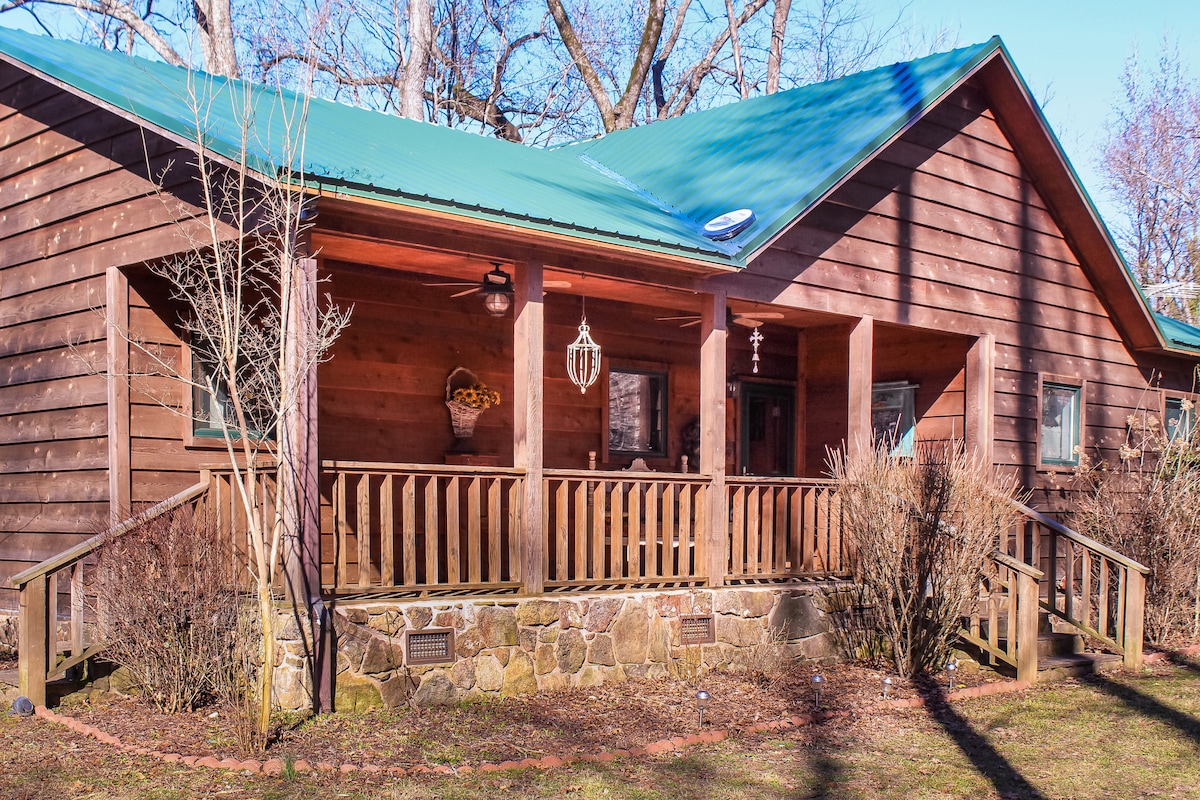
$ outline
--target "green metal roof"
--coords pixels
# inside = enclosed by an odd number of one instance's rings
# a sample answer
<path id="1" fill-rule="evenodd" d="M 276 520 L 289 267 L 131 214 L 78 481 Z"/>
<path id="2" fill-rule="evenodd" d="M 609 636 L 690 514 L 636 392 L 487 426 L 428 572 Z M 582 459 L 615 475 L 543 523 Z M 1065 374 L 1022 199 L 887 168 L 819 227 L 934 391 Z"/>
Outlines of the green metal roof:
<path id="1" fill-rule="evenodd" d="M 448 209 L 460 214 L 739 266 L 765 241 L 1001 45 L 993 41 L 763 98 L 754 99 L 569 146 L 550 149 L 533 148 L 317 99 L 308 99 L 303 169 L 312 185 L 398 204 Z M 242 120 L 254 120 L 247 166 L 269 175 L 285 163 L 290 125 L 305 102 L 299 95 L 17 31 L 0 29 L 0 53 L 102 102 L 188 140 L 199 142 L 226 158 L 239 159 Z M 757 223 L 729 242 L 714 242 L 701 235 L 702 224 L 721 213 L 743 207 L 754 209 Z"/>
<path id="2" fill-rule="evenodd" d="M 234 161 L 240 160 L 243 123 L 250 121 L 246 165 L 264 175 L 302 166 L 289 155 L 300 113 L 306 106 L 302 169 L 310 186 L 403 206 L 439 209 L 460 215 L 739 267 L 766 243 L 1003 46 L 997 37 L 984 43 L 558 147 L 534 148 L 199 72 L 0 27 L 0 58 L 21 64 L 84 95 Z M 728 242 L 713 242 L 700 233 L 706 220 L 742 207 L 754 210 L 755 223 Z M 1200 352 L 1200 330 L 1157 314 L 1150 315 L 1168 346 Z"/>

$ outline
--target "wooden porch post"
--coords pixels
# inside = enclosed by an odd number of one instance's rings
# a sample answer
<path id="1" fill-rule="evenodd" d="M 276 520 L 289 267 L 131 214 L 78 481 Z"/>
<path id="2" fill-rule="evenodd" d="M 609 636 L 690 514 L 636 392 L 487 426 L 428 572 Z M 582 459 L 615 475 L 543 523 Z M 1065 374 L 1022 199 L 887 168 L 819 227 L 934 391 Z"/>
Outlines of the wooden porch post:
<path id="1" fill-rule="evenodd" d="M 993 418 L 995 338 L 993 334 L 983 334 L 978 337 L 968 351 L 966 365 L 966 391 L 964 433 L 967 452 L 973 452 L 980 461 L 989 466 L 993 464 L 992 425 Z"/>
<path id="2" fill-rule="evenodd" d="M 807 460 L 807 433 L 806 429 L 807 407 L 808 343 L 807 331 L 797 330 L 797 367 L 794 418 L 794 465 L 793 472 L 796 477 L 805 477 L 808 469 Z"/>
<path id="3" fill-rule="evenodd" d="M 873 317 L 865 316 L 854 323 L 850 332 L 848 344 L 849 367 L 848 372 L 848 409 L 846 446 L 848 455 L 872 446 L 871 408 L 873 373 Z"/>
<path id="4" fill-rule="evenodd" d="M 306 363 L 310 337 L 314 334 L 317 316 L 316 261 L 313 257 L 296 258 L 290 281 L 288 311 L 284 319 L 287 374 L 283 376 L 285 385 L 295 387 L 296 393 L 282 420 L 279 445 L 287 588 L 300 623 L 308 622 L 312 637 L 311 663 L 314 707 L 317 712 L 332 712 L 332 685 L 334 658 L 331 623 L 321 597 L 321 574 L 317 397 L 317 364 Z"/>
<path id="5" fill-rule="evenodd" d="M 704 547 L 708 584 L 715 587 L 722 586 L 727 569 L 728 507 L 725 484 L 726 446 L 726 393 L 727 359 L 726 296 L 722 290 L 711 294 L 702 295 L 701 322 L 702 336 L 700 366 L 700 417 L 701 423 L 700 472 L 711 477 L 708 494 Z"/>
<path id="6" fill-rule="evenodd" d="M 543 530 L 543 429 L 544 329 L 543 268 L 541 262 L 532 261 L 518 265 L 515 284 L 514 365 L 514 421 L 513 430 L 514 466 L 525 471 L 520 535 L 521 539 L 519 577 L 527 594 L 541 594 L 544 588 L 545 534 Z"/>
<path id="7" fill-rule="evenodd" d="M 117 267 L 109 267 L 106 272 L 106 322 L 107 447 L 110 525 L 116 525 L 131 514 L 131 471 L 129 353 L 129 288 L 127 276 Z"/>

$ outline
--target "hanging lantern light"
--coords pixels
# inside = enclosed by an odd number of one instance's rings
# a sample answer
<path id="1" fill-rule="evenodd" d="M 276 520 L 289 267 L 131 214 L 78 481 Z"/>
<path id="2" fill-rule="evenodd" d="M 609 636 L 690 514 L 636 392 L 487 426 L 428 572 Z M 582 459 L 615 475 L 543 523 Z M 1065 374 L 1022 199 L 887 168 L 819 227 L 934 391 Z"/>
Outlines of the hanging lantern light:
<path id="1" fill-rule="evenodd" d="M 586 297 L 583 301 L 583 310 L 576 340 L 567 347 L 567 368 L 568 376 L 574 385 L 578 386 L 582 394 L 586 394 L 586 390 L 596 381 L 599 375 L 601 362 L 601 347 L 590 337 L 590 329 L 586 321 Z"/>

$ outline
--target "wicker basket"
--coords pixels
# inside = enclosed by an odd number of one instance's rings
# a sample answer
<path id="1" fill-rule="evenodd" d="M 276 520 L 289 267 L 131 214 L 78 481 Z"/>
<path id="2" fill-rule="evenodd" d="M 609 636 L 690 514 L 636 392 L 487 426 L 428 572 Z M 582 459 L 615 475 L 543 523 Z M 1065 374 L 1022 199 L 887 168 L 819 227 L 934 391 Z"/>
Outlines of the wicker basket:
<path id="1" fill-rule="evenodd" d="M 469 387 L 479 382 L 473 371 L 458 366 L 447 378 L 446 386 L 445 403 L 450 412 L 451 420 L 455 437 L 461 439 L 471 438 L 474 433 L 476 422 L 485 409 L 474 407 L 452 399 L 453 392 L 457 389 Z"/>

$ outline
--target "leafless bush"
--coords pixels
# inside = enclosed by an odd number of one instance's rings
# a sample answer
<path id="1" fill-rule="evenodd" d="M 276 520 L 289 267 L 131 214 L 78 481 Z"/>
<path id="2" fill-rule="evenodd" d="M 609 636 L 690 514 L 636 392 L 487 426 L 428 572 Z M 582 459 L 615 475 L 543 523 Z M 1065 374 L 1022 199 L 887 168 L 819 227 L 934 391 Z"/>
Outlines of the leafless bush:
<path id="1" fill-rule="evenodd" d="M 773 626 L 767 630 L 764 640 L 745 649 L 744 657 L 744 670 L 751 681 L 760 686 L 767 687 L 777 684 L 787 673 L 794 662 L 787 650 L 787 638 L 782 628 Z"/>
<path id="2" fill-rule="evenodd" d="M 988 467 L 953 445 L 919 445 L 912 457 L 890 455 L 888 444 L 880 442 L 875 448 L 850 455 L 835 453 L 830 457 L 846 522 L 858 550 L 858 579 L 900 676 L 910 677 L 944 660 L 961 618 L 973 608 L 986 555 L 995 547 L 1000 533 L 1012 524 L 1017 513 L 1011 502 L 1016 487 L 1012 480 L 998 480 Z"/>
<path id="3" fill-rule="evenodd" d="M 101 639 L 108 643 L 105 657 L 128 671 L 133 685 L 163 711 L 175 714 L 213 702 L 228 701 L 245 686 L 247 641 L 251 652 L 258 646 L 244 622 L 243 606 L 231 580 L 231 556 L 203 520 L 184 508 L 151 520 L 134 531 L 108 541 L 99 551 L 97 568 L 96 609 Z"/>
<path id="4" fill-rule="evenodd" d="M 1146 586 L 1145 631 L 1148 641 L 1160 646 L 1200 640 L 1200 431 L 1194 428 L 1181 436 L 1165 430 L 1156 417 L 1138 413 L 1128 418 L 1129 441 L 1120 451 L 1120 464 L 1112 466 L 1083 458 L 1075 480 L 1080 491 L 1071 520 L 1076 529 L 1152 569 Z"/>

